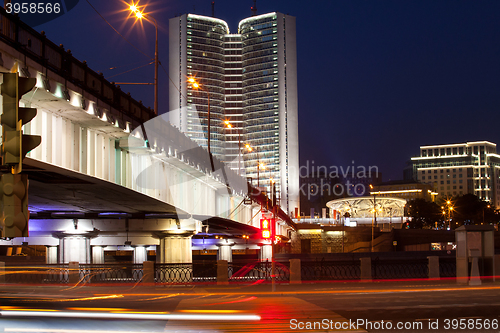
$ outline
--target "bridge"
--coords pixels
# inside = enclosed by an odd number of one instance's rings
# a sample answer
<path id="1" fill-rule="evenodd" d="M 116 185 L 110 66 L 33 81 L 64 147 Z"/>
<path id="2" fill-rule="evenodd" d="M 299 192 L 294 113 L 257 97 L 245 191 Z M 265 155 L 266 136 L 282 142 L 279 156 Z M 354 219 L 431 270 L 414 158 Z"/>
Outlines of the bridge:
<path id="1" fill-rule="evenodd" d="M 13 16 L 0 9 L 0 64 L 2 72 L 19 72 L 20 76 L 37 78 L 36 88 L 22 97 L 21 105 L 38 109 L 38 115 L 23 128 L 25 134 L 41 135 L 41 145 L 31 151 L 23 162 L 23 172 L 29 176 L 29 237 L 0 240 L 0 245 L 14 246 L 23 244 L 47 246 L 47 263 L 103 263 L 105 250 L 124 250 L 133 251 L 134 262 L 141 263 L 148 259 L 148 251 L 156 251 L 157 261 L 164 263 L 191 263 L 193 250 L 217 250 L 219 259 L 231 261 L 232 249 L 259 249 L 261 258 L 269 258 L 271 254 L 271 243 L 260 238 L 258 230 L 263 204 L 268 200 L 254 188 L 220 161 L 216 160 L 212 169 L 208 153 L 169 123 L 167 115 L 158 115 L 137 101 L 73 56 L 70 51 L 58 46 Z M 277 234 L 285 236 L 295 225 L 284 212 L 278 210 Z"/>

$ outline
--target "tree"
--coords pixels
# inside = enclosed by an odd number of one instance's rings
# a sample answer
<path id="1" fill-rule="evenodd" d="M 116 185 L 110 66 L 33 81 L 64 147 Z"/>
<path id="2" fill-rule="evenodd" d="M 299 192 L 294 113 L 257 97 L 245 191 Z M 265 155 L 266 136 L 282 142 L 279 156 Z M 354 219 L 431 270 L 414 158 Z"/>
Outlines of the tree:
<path id="1" fill-rule="evenodd" d="M 434 202 L 429 202 L 423 199 L 418 199 L 410 200 L 407 205 L 408 207 L 408 216 L 411 218 L 408 224 L 409 228 L 416 229 L 424 229 L 431 228 L 436 224 L 434 223 L 442 220 L 441 212 L 439 206 Z"/>

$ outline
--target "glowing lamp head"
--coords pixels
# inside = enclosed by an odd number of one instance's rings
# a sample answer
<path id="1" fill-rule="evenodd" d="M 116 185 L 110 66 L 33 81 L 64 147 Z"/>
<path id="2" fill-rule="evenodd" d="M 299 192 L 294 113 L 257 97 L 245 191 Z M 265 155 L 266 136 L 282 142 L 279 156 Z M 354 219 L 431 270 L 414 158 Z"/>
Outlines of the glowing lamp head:
<path id="1" fill-rule="evenodd" d="M 262 222 L 262 228 L 264 229 L 268 229 L 269 227 L 269 221 L 267 219 L 263 219 Z"/>
<path id="2" fill-rule="evenodd" d="M 135 13 L 136 17 L 140 19 L 143 18 L 143 14 L 139 11 L 136 11 Z"/>
<path id="3" fill-rule="evenodd" d="M 130 5 L 129 9 L 131 10 L 129 11 L 136 12 L 137 12 L 138 8 L 133 4 L 131 5 Z"/>

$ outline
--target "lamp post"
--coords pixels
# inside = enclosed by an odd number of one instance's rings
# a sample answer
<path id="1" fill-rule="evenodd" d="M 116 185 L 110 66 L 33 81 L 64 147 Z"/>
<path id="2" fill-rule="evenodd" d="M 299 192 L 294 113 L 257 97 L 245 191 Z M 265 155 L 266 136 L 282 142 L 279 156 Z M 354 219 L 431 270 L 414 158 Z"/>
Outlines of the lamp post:
<path id="1" fill-rule="evenodd" d="M 156 20 L 150 15 L 140 11 L 136 5 L 132 4 L 129 8 L 135 15 L 139 19 L 143 18 L 147 21 L 151 23 L 155 26 L 155 56 L 154 60 L 155 64 L 154 87 L 154 111 L 157 116 L 158 114 L 158 66 L 159 62 L 158 57 L 158 25 Z"/>
<path id="2" fill-rule="evenodd" d="M 260 169 L 262 166 L 265 170 L 265 165 L 262 163 L 260 161 L 259 155 L 257 151 L 256 150 L 257 162 L 257 187 L 260 187 Z M 248 152 L 253 152 L 253 149 L 249 144 L 245 144 L 245 148 L 246 148 Z"/>
<path id="3" fill-rule="evenodd" d="M 213 172 L 215 171 L 212 154 L 211 151 L 211 125 L 210 104 L 210 93 L 208 89 L 203 89 L 199 83 L 192 77 L 191 76 L 188 80 L 192 85 L 194 89 L 203 91 L 207 93 L 207 103 L 208 107 L 207 112 L 207 140 L 208 150 L 210 161 L 211 167 Z"/>
<path id="4" fill-rule="evenodd" d="M 237 174 L 240 175 L 240 168 L 241 150 L 241 127 L 239 131 L 238 129 L 238 170 Z M 231 129 L 233 127 L 231 123 L 227 120 L 225 120 L 224 123 L 228 129 Z"/>
<path id="5" fill-rule="evenodd" d="M 371 252 L 374 252 L 374 228 L 376 224 L 376 196 L 374 191 L 373 193 L 373 214 L 372 227 L 371 248 Z M 369 186 L 372 191 L 374 187 L 372 184 L 369 185 Z"/>
<path id="6" fill-rule="evenodd" d="M 485 213 L 484 212 L 486 208 L 490 208 L 490 205 L 487 205 L 487 206 L 483 208 L 483 220 L 482 224 L 484 225 L 485 221 Z"/>

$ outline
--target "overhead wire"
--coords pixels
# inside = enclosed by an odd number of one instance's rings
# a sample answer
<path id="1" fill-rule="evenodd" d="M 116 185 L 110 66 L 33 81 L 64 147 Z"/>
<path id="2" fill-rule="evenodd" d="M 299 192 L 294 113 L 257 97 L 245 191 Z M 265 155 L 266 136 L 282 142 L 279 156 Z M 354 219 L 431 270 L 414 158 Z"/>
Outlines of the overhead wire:
<path id="1" fill-rule="evenodd" d="M 133 69 L 128 70 L 124 72 L 120 73 L 110 76 L 107 77 L 107 79 L 109 79 L 113 77 L 114 77 L 130 72 L 141 68 L 144 67 L 148 66 L 154 63 L 154 61 L 152 62 L 150 62 L 141 66 L 137 67 Z"/>
<path id="2" fill-rule="evenodd" d="M 117 30 L 106 20 L 88 0 L 85 1 L 91 6 L 91 7 L 107 24 L 120 36 L 128 43 L 134 48 L 142 54 L 149 58 L 150 59 L 155 59 L 142 51 L 134 45 Z"/>

